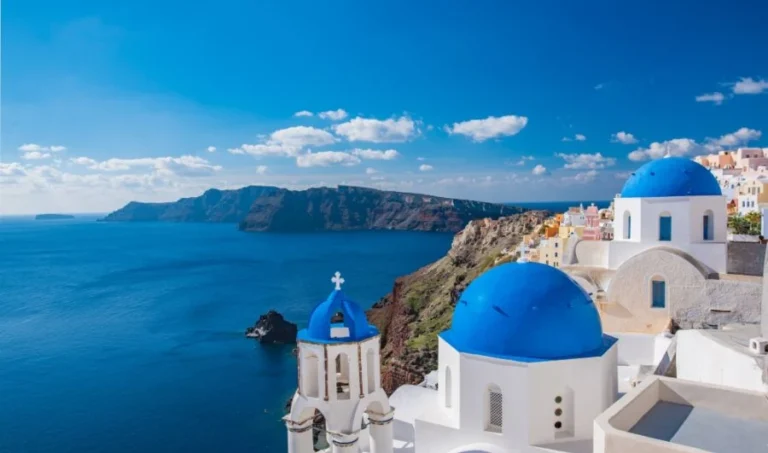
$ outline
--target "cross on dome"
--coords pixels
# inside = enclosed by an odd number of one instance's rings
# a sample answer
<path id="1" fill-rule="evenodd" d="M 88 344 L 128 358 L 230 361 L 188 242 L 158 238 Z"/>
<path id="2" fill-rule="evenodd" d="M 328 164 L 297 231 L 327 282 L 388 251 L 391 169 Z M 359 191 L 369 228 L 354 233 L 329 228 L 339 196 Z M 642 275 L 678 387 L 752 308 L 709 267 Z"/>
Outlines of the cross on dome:
<path id="1" fill-rule="evenodd" d="M 338 290 L 336 291 L 341 290 L 341 286 L 345 281 L 345 279 L 341 277 L 341 274 L 338 270 L 334 275 L 331 280 L 331 282 L 335 284 L 335 289 Z"/>
<path id="2" fill-rule="evenodd" d="M 525 243 L 524 241 L 519 248 L 520 256 L 520 258 L 516 261 L 519 263 L 527 263 L 528 259 L 526 255 L 528 248 Z"/>

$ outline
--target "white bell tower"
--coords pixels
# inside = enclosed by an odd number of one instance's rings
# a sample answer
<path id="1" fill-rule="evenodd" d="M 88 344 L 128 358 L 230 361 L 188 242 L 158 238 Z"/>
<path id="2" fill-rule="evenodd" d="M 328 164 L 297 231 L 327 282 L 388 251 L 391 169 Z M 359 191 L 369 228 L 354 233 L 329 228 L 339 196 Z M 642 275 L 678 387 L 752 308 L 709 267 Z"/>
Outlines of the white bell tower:
<path id="1" fill-rule="evenodd" d="M 298 388 L 292 402 L 290 414 L 284 418 L 288 431 L 288 453 L 312 453 L 314 449 L 313 432 L 313 421 L 317 411 L 325 418 L 325 430 L 318 433 L 321 441 L 324 436 L 332 453 L 393 453 L 393 434 L 392 429 L 393 409 L 389 405 L 387 396 L 380 384 L 380 336 L 378 330 L 368 323 L 364 311 L 340 291 L 344 280 L 337 271 L 331 280 L 336 287 L 326 300 L 317 305 L 311 314 L 308 326 L 298 333 Z"/>

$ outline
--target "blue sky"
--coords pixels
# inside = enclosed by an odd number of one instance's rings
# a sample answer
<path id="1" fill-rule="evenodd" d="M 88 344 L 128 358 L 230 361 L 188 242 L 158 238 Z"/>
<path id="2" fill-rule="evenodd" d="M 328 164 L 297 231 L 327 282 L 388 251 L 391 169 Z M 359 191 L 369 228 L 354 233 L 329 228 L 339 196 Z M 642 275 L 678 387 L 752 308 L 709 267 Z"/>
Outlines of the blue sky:
<path id="1" fill-rule="evenodd" d="M 110 211 L 130 200 L 162 201 L 197 194 L 206 188 L 265 184 L 299 188 L 317 185 L 351 184 L 494 201 L 608 199 L 620 189 L 624 176 L 647 160 L 669 153 L 689 156 L 743 145 L 768 146 L 764 132 L 768 115 L 767 5 L 763 2 L 585 2 L 502 2 L 218 1 L 205 6 L 178 1 L 140 0 L 129 2 L 24 0 L 2 4 L 2 136 L 0 142 L 0 213 Z M 313 116 L 294 116 L 304 110 Z"/>

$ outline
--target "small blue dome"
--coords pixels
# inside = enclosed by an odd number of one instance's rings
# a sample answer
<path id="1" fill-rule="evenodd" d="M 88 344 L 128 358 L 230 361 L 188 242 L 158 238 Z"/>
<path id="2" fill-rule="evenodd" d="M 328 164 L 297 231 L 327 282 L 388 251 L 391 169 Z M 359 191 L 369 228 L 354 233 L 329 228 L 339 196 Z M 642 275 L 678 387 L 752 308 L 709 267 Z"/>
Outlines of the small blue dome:
<path id="1" fill-rule="evenodd" d="M 327 299 L 316 306 L 311 313 L 307 328 L 300 331 L 297 336 L 297 340 L 318 343 L 333 343 L 361 341 L 379 334 L 378 330 L 373 326 L 369 324 L 364 311 L 359 305 L 346 297 L 342 291 L 337 289 L 332 292 Z M 338 333 L 332 336 L 332 329 L 344 328 L 348 329 L 348 334 L 342 335 Z M 339 312 L 343 319 L 338 322 L 331 321 Z"/>
<path id="2" fill-rule="evenodd" d="M 440 336 L 459 351 L 487 356 L 506 358 L 519 361 L 554 360 L 602 355 L 616 340 L 603 335 L 601 322 L 598 311 L 587 293 L 565 273 L 553 267 L 541 263 L 509 263 L 495 267 L 476 278 L 462 294 L 455 308 L 451 327 Z"/>
<path id="3" fill-rule="evenodd" d="M 680 197 L 695 196 L 721 196 L 722 192 L 717 180 L 711 172 L 701 165 L 689 159 L 678 157 L 668 157 L 649 162 L 638 169 L 629 177 L 624 186 L 621 193 L 622 198 Z"/>

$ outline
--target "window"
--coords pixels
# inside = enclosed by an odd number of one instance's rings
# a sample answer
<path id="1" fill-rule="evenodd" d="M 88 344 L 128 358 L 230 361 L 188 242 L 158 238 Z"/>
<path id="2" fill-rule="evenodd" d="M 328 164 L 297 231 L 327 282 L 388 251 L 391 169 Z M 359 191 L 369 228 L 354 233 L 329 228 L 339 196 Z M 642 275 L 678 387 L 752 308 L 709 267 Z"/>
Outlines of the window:
<path id="1" fill-rule="evenodd" d="M 655 277 L 652 281 L 652 299 L 651 304 L 652 308 L 665 308 L 666 304 L 666 293 L 665 282 L 663 279 Z"/>
<path id="2" fill-rule="evenodd" d="M 703 240 L 710 241 L 714 239 L 714 216 L 711 210 L 705 212 L 703 219 Z"/>
<path id="3" fill-rule="evenodd" d="M 554 255 L 555 258 L 559 257 L 558 256 L 558 252 L 555 252 Z"/>
<path id="4" fill-rule="evenodd" d="M 445 393 L 445 407 L 450 408 L 452 405 L 452 380 L 450 367 L 446 367 L 445 372 L 445 387 L 444 391 Z"/>
<path id="5" fill-rule="evenodd" d="M 629 212 L 630 211 L 625 211 L 624 215 L 623 236 L 624 239 L 630 239 L 631 237 L 631 216 Z"/>
<path id="6" fill-rule="evenodd" d="M 302 374 L 302 391 L 305 396 L 315 398 L 319 397 L 318 365 L 319 364 L 318 357 L 311 353 L 310 353 L 305 356 L 305 360 L 301 370 Z"/>
<path id="7" fill-rule="evenodd" d="M 659 219 L 659 241 L 671 241 L 672 231 L 672 221 L 671 216 L 667 213 L 662 213 Z"/>
<path id="8" fill-rule="evenodd" d="M 368 391 L 369 394 L 374 392 L 376 388 L 375 356 L 373 348 L 369 348 L 366 354 L 366 367 Z"/>
<path id="9" fill-rule="evenodd" d="M 488 386 L 486 398 L 487 410 L 486 431 L 501 433 L 503 425 L 503 400 L 502 393 L 499 387 L 495 385 Z"/>

